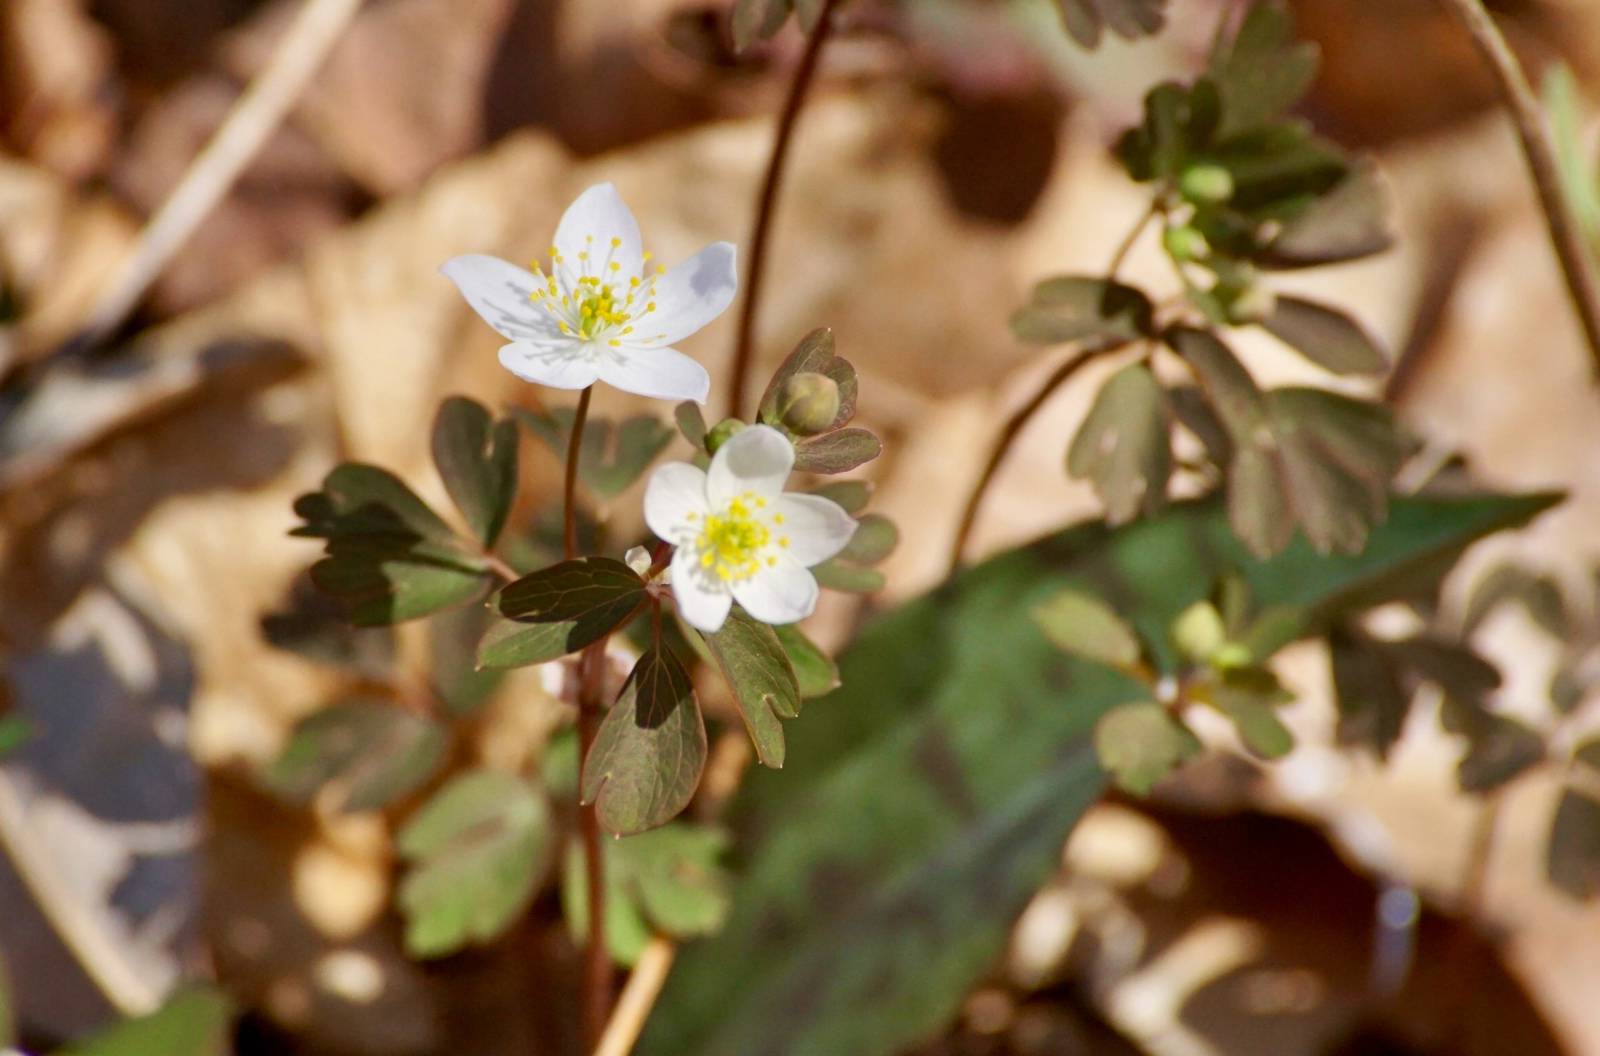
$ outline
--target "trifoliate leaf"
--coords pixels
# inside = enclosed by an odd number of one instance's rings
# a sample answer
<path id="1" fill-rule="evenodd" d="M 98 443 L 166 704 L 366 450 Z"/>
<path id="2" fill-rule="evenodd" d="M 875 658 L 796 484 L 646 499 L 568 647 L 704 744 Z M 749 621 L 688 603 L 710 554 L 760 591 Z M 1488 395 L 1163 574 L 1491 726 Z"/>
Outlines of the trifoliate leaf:
<path id="1" fill-rule="evenodd" d="M 444 727 L 422 716 L 408 712 L 389 702 L 367 700 L 345 702 L 322 709 L 297 723 L 285 747 L 262 775 L 265 783 L 274 793 L 294 803 L 305 804 L 330 783 L 334 784 L 340 810 L 361 811 L 383 808 L 419 788 L 435 774 L 443 760 L 447 739 Z"/>
<path id="2" fill-rule="evenodd" d="M 1147 297 L 1135 288 L 1100 278 L 1065 276 L 1043 281 L 1034 288 L 1030 302 L 1011 316 L 1011 328 L 1019 340 L 1039 344 L 1055 344 L 1087 340 L 1110 343 L 1131 341 L 1150 333 L 1153 323 L 1153 307 Z"/>
<path id="3" fill-rule="evenodd" d="M 802 438 L 795 442 L 794 470 L 822 474 L 834 474 L 846 472 L 872 460 L 882 453 L 883 445 L 876 435 L 864 428 L 852 427 L 840 429 L 821 435 Z"/>
<path id="4" fill-rule="evenodd" d="M 703 637 L 735 698 L 760 760 L 764 765 L 781 769 L 786 753 L 781 720 L 799 716 L 801 698 L 796 674 L 787 653 L 772 627 L 756 620 L 736 607 L 729 615 L 721 630 Z"/>
<path id="5" fill-rule="evenodd" d="M 1337 374 L 1377 373 L 1387 368 L 1387 359 L 1376 342 L 1359 323 L 1343 313 L 1311 301 L 1280 295 L 1276 299 L 1274 312 L 1261 324 L 1271 333 L 1318 365 Z"/>
<path id="6" fill-rule="evenodd" d="M 899 541 L 899 530 L 893 522 L 881 514 L 869 514 L 859 518 L 857 527 L 849 542 L 838 557 L 846 561 L 862 565 L 874 565 L 884 560 L 893 552 Z"/>
<path id="7" fill-rule="evenodd" d="M 606 844 L 602 876 L 606 895 L 606 941 L 611 956 L 622 965 L 632 966 L 653 934 L 685 939 L 712 933 L 722 925 L 730 905 L 729 878 L 718 862 L 727 849 L 728 836 L 718 829 L 679 822 Z M 561 884 L 562 905 L 570 933 L 579 940 L 587 934 L 588 908 L 585 861 L 578 847 L 569 850 Z"/>
<path id="8" fill-rule="evenodd" d="M 584 768 L 582 790 L 583 803 L 594 803 L 601 827 L 614 835 L 631 835 L 667 823 L 687 806 L 699 784 L 707 756 L 706 730 L 688 673 L 672 653 L 658 645 L 646 651 L 635 666 L 621 694 L 600 725 Z"/>
<path id="9" fill-rule="evenodd" d="M 614 498 L 638 480 L 672 440 L 673 429 L 653 416 L 641 415 L 627 418 L 619 424 L 603 418 L 590 418 L 585 423 L 579 457 L 578 476 L 593 493 L 604 500 Z M 574 415 L 574 408 L 560 407 L 544 411 L 516 410 L 517 417 L 560 459 L 565 461 Z"/>
<path id="10" fill-rule="evenodd" d="M 1247 12 L 1234 34 L 1219 33 L 1210 58 L 1208 74 L 1217 84 L 1223 100 L 1223 118 L 1219 135 L 1226 137 L 1276 119 L 1300 101 L 1312 85 L 1320 62 L 1315 44 L 1295 42 L 1292 17 L 1279 0 L 1259 0 Z"/>
<path id="11" fill-rule="evenodd" d="M 1106 508 L 1106 519 L 1112 526 L 1130 521 L 1140 515 L 1157 513 L 1165 504 L 1167 484 L 1171 472 L 1170 423 L 1162 387 L 1144 363 L 1133 363 L 1120 370 L 1103 385 L 1069 448 L 1066 465 L 1071 476 L 1091 479 Z"/>
<path id="12" fill-rule="evenodd" d="M 465 602 L 486 590 L 490 580 L 483 559 L 466 548 L 444 521 L 395 476 L 375 466 L 347 462 L 333 469 L 324 480 L 322 490 L 297 498 L 294 509 L 305 522 L 290 534 L 326 539 L 326 557 L 313 566 L 310 577 L 320 590 L 339 599 L 352 623 L 375 626 L 417 618 Z"/>
<path id="13" fill-rule="evenodd" d="M 1167 0 L 1055 0 L 1064 24 L 1070 36 L 1084 48 L 1092 50 L 1098 47 L 1106 27 L 1127 41 L 1156 34 L 1164 25 Z"/>
<path id="14" fill-rule="evenodd" d="M 773 627 L 795 671 L 799 693 L 802 699 L 811 699 L 825 695 L 841 685 L 838 667 L 830 657 L 804 634 L 795 623 Z"/>
<path id="15" fill-rule="evenodd" d="M 819 328 L 806 335 L 778 368 L 763 394 L 759 406 L 757 421 L 785 430 L 783 397 L 792 380 L 802 374 L 817 374 L 834 382 L 837 406 L 831 421 L 821 428 L 814 428 L 810 435 L 827 432 L 845 426 L 854 416 L 858 392 L 858 379 L 854 368 L 849 361 L 836 354 L 834 337 L 831 329 Z"/>
<path id="16" fill-rule="evenodd" d="M 1574 788 L 1567 788 L 1563 794 L 1552 820 L 1546 858 L 1546 871 L 1552 884 L 1574 898 L 1588 900 L 1600 893 L 1600 799 Z"/>
<path id="17" fill-rule="evenodd" d="M 433 459 L 449 494 L 462 513 L 474 535 L 486 547 L 492 547 L 505 523 L 517 488 L 517 428 L 509 418 L 495 423 L 484 406 L 464 397 L 451 397 L 443 402 L 436 417 L 432 438 Z"/>
<path id="18" fill-rule="evenodd" d="M 1197 737 L 1154 701 L 1117 705 L 1101 716 L 1095 727 L 1094 742 L 1102 767 L 1110 772 L 1119 786 L 1135 795 L 1144 795 L 1185 760 L 1199 754 L 1202 747 Z"/>
<path id="19" fill-rule="evenodd" d="M 125 1020 L 83 1041 L 72 1044 L 58 1052 L 56 1056 L 225 1056 L 233 1051 L 231 1040 L 231 1003 L 222 992 L 210 986 L 194 985 L 181 988 L 153 1012 Z"/>
<path id="20" fill-rule="evenodd" d="M 1206 152 L 1210 149 L 1220 116 L 1220 97 L 1214 82 L 1202 77 L 1190 87 L 1167 81 L 1150 90 L 1145 97 L 1143 122 L 1120 137 L 1115 149 L 1118 158 L 1135 181 L 1180 181 L 1184 172 L 1194 163 L 1207 163 Z"/>
<path id="21" fill-rule="evenodd" d="M 397 850 L 411 864 L 399 887 L 398 904 L 406 920 L 406 949 L 415 956 L 430 957 L 452 953 L 468 945 L 491 941 L 513 924 L 530 901 L 548 864 L 550 829 L 547 804 L 524 780 L 503 771 L 475 770 L 454 778 L 412 817 L 397 835 Z"/>
<path id="22" fill-rule="evenodd" d="M 646 583 L 625 563 L 612 558 L 590 557 L 561 562 L 512 582 L 500 591 L 495 607 L 507 621 L 492 625 L 479 648 L 479 665 L 486 667 L 510 667 L 543 662 L 581 649 L 623 625 L 646 600 Z"/>
<path id="23" fill-rule="evenodd" d="M 1074 589 L 1060 592 L 1032 611 L 1033 619 L 1051 642 L 1064 651 L 1092 661 L 1123 669 L 1135 668 L 1139 663 L 1144 649 L 1137 634 L 1102 598 Z"/>

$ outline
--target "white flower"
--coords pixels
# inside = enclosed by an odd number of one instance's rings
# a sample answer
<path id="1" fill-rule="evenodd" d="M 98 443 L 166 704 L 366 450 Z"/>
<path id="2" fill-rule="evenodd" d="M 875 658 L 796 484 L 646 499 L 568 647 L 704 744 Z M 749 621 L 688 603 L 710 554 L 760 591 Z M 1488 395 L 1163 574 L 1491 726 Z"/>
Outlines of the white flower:
<path id="1" fill-rule="evenodd" d="M 720 629 L 735 599 L 756 619 L 771 624 L 793 623 L 813 613 L 819 589 L 810 568 L 843 550 L 858 525 L 839 505 L 825 498 L 782 491 L 796 456 L 790 440 L 773 428 L 756 424 L 734 435 L 717 450 L 708 472 L 678 461 L 655 469 L 644 496 L 644 516 L 653 533 L 676 548 L 671 562 L 671 583 L 680 612 L 692 626 L 709 633 Z"/>
<path id="2" fill-rule="evenodd" d="M 672 269 L 650 265 L 636 220 L 611 183 L 602 183 L 583 192 L 564 213 L 554 237 L 549 274 L 536 264 L 534 274 L 489 255 L 456 256 L 441 268 L 482 318 L 511 342 L 500 349 L 500 363 L 523 380 L 562 389 L 582 389 L 600 380 L 624 391 L 655 398 L 705 402 L 711 382 L 703 366 L 670 346 L 704 327 L 729 307 L 737 286 L 735 247 L 727 242 L 714 243 Z"/>

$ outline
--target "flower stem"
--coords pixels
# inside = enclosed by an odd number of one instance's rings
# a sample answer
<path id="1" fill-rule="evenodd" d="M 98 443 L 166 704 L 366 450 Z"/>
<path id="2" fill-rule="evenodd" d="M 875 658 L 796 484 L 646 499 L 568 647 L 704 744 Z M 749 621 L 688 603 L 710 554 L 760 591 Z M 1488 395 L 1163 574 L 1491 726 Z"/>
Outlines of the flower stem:
<path id="1" fill-rule="evenodd" d="M 1516 57 L 1480 0 L 1444 0 L 1445 6 L 1450 9 L 1467 30 L 1494 75 L 1502 100 L 1514 123 L 1546 221 L 1547 228 L 1592 357 L 1595 373 L 1600 377 L 1600 293 L 1597 289 L 1593 262 L 1573 210 L 1562 189 L 1555 154 L 1541 106 Z"/>
<path id="2" fill-rule="evenodd" d="M 750 244 L 749 261 L 729 383 L 728 417 L 740 417 L 754 350 L 754 326 L 764 275 L 772 220 L 781 187 L 785 159 L 808 91 L 815 78 L 821 52 L 831 32 L 832 16 L 839 0 L 823 0 L 822 7 L 795 72 L 779 118 L 772 150 L 762 184 Z"/>
<path id="3" fill-rule="evenodd" d="M 1096 347 L 1075 355 L 1064 362 L 1051 374 L 1029 400 L 1008 419 L 997 438 L 989 458 L 968 499 L 951 548 L 948 563 L 948 575 L 958 571 L 982 501 L 1000 466 L 1024 428 L 1055 391 L 1073 377 L 1079 370 L 1100 357 L 1126 347 L 1126 341 Z"/>
<path id="4" fill-rule="evenodd" d="M 595 807 L 582 805 L 582 778 L 601 717 L 606 637 L 584 648 L 579 660 L 578 715 L 579 749 L 579 791 L 575 793 L 585 861 L 589 926 L 584 955 L 581 990 L 581 1014 L 585 1051 L 592 1051 L 599 1041 L 609 1015 L 612 968 L 605 944 L 605 909 L 602 841 Z M 592 386 L 581 390 L 568 443 L 563 492 L 563 539 L 565 556 L 569 561 L 577 557 L 576 515 L 576 481 L 583 433 L 592 396 Z"/>

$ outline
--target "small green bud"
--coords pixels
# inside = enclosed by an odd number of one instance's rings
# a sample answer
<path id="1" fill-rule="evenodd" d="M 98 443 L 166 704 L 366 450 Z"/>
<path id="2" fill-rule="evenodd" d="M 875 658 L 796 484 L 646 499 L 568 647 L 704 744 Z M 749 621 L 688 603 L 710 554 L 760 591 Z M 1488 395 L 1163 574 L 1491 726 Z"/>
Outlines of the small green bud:
<path id="1" fill-rule="evenodd" d="M 746 428 L 746 423 L 734 418 L 728 418 L 723 420 L 707 432 L 705 442 L 708 453 L 714 455 L 720 447 L 735 435 Z"/>
<path id="2" fill-rule="evenodd" d="M 1272 291 L 1259 283 L 1235 291 L 1227 301 L 1228 321 L 1238 326 L 1259 323 L 1271 316 L 1276 309 L 1276 294 Z"/>
<path id="3" fill-rule="evenodd" d="M 815 372 L 800 372 L 786 379 L 780 387 L 775 403 L 776 419 L 788 431 L 801 436 L 816 435 L 832 427 L 839 413 L 840 401 L 838 385 L 832 378 Z"/>
<path id="4" fill-rule="evenodd" d="M 1168 254 L 1176 261 L 1185 262 L 1205 259 L 1210 253 L 1210 246 L 1204 235 L 1194 227 L 1186 225 L 1165 228 L 1163 235 L 1163 243 Z"/>
<path id="5" fill-rule="evenodd" d="M 1215 204 L 1228 201 L 1234 193 L 1235 185 L 1231 173 L 1221 166 L 1212 164 L 1196 164 L 1184 170 L 1179 179 L 1178 188 L 1183 197 L 1192 202 L 1204 204 Z"/>
<path id="6" fill-rule="evenodd" d="M 1243 669 L 1249 666 L 1256 660 L 1248 647 L 1241 643 L 1233 642 L 1227 642 L 1211 656 L 1210 661 L 1211 666 L 1219 670 Z"/>
<path id="7" fill-rule="evenodd" d="M 1211 603 L 1203 601 L 1195 603 L 1181 613 L 1172 626 L 1172 636 L 1180 651 L 1189 659 L 1196 662 L 1207 662 L 1227 644 L 1225 628 L 1220 613 Z"/>

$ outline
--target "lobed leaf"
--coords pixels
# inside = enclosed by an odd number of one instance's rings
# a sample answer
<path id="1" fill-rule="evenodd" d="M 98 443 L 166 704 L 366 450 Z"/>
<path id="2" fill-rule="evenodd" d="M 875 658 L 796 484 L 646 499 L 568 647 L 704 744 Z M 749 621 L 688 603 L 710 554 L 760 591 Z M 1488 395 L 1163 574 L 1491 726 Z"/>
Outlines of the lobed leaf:
<path id="1" fill-rule="evenodd" d="M 1067 455 L 1067 471 L 1074 477 L 1091 479 L 1106 508 L 1106 519 L 1114 525 L 1130 521 L 1142 513 L 1155 514 L 1165 505 L 1167 484 L 1171 473 L 1170 422 L 1162 388 L 1146 365 L 1136 362 L 1123 368 L 1104 384 L 1074 438 Z"/>
<path id="2" fill-rule="evenodd" d="M 689 674 L 671 652 L 657 644 L 641 655 L 619 697 L 599 727 L 584 768 L 581 787 L 582 803 L 594 803 L 601 827 L 616 836 L 632 835 L 665 824 L 687 807 L 699 783 L 707 757 L 706 732 Z"/>
<path id="3" fill-rule="evenodd" d="M 492 547 L 503 527 L 517 488 L 517 428 L 509 418 L 495 423 L 484 406 L 464 397 L 451 397 L 443 402 L 436 417 L 432 438 L 433 458 L 446 488 L 474 534 L 485 547 Z"/>
<path id="4" fill-rule="evenodd" d="M 1095 749 L 1101 765 L 1120 787 L 1136 795 L 1144 795 L 1184 761 L 1200 753 L 1203 747 L 1195 735 L 1171 716 L 1165 708 L 1151 701 L 1119 705 L 1101 716 L 1095 728 Z"/>
<path id="5" fill-rule="evenodd" d="M 231 1034 L 232 1005 L 224 993 L 210 985 L 186 985 L 173 994 L 155 1011 L 124 1020 L 84 1041 L 76 1042 L 59 1051 L 55 1056 L 225 1056 L 232 1052 Z"/>
<path id="6" fill-rule="evenodd" d="M 785 763 L 786 749 L 782 719 L 793 719 L 799 716 L 801 699 L 797 677 L 787 653 L 773 628 L 752 618 L 741 609 L 735 608 L 729 615 L 721 630 L 704 636 L 708 648 L 734 696 L 760 761 L 767 766 L 780 769 Z"/>
<path id="7" fill-rule="evenodd" d="M 773 628 L 788 657 L 795 672 L 800 697 L 805 700 L 826 695 L 841 685 L 837 664 L 802 632 L 796 623 Z"/>
<path id="8" fill-rule="evenodd" d="M 365 700 L 340 703 L 320 710 L 296 724 L 285 747 L 263 773 L 263 779 L 270 790 L 293 803 L 306 804 L 329 783 L 336 783 L 339 810 L 351 811 L 380 810 L 421 787 L 440 769 L 447 743 L 446 730 L 437 723 L 387 702 Z"/>
<path id="9" fill-rule="evenodd" d="M 850 427 L 816 436 L 806 437 L 795 442 L 795 470 L 823 474 L 838 474 L 854 469 L 878 457 L 883 449 L 882 443 L 876 435 L 863 428 Z"/>
<path id="10" fill-rule="evenodd" d="M 1148 298 L 1135 288 L 1100 278 L 1077 276 L 1065 276 L 1042 281 L 1034 288 L 1029 303 L 1013 314 L 1010 326 L 1018 339 L 1029 343 L 1054 344 L 1088 340 L 1110 343 L 1127 342 L 1150 334 L 1153 326 L 1154 310 Z"/>
<path id="11" fill-rule="evenodd" d="M 1209 62 L 1209 76 L 1216 81 L 1223 100 L 1223 119 L 1219 135 L 1225 136 L 1251 129 L 1278 118 L 1303 98 L 1315 79 L 1319 63 L 1319 51 L 1315 44 L 1294 41 L 1292 16 L 1279 0 L 1259 0 L 1250 7 L 1234 34 L 1218 33 Z"/>
<path id="12" fill-rule="evenodd" d="M 1032 611 L 1033 622 L 1057 648 L 1086 660 L 1125 670 L 1136 668 L 1143 654 L 1143 646 L 1137 633 L 1102 599 L 1092 594 L 1074 589 L 1061 591 Z"/>
<path id="13" fill-rule="evenodd" d="M 495 607 L 513 626 L 497 623 L 487 633 L 479 651 L 479 664 L 486 667 L 506 667 L 543 662 L 581 649 L 617 629 L 636 613 L 648 596 L 644 580 L 621 560 L 596 556 L 563 561 L 525 576 L 501 589 Z"/>

